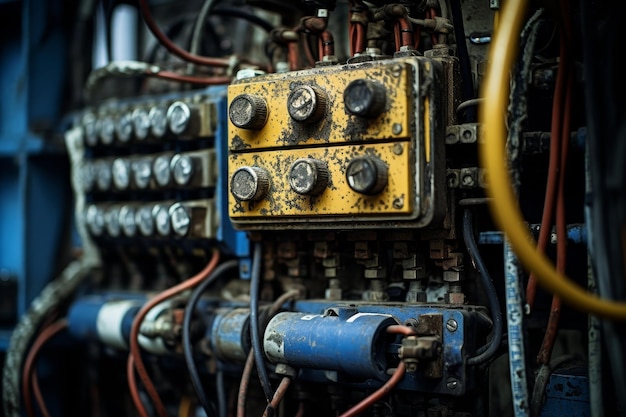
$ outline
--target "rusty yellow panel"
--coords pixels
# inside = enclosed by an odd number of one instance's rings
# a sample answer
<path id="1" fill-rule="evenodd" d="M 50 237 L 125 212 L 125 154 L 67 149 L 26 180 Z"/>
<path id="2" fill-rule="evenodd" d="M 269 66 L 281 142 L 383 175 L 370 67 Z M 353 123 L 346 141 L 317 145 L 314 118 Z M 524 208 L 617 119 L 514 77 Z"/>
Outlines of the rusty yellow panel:
<path id="1" fill-rule="evenodd" d="M 242 151 L 254 149 L 337 143 L 368 140 L 384 140 L 391 141 L 410 138 L 413 118 L 412 101 L 414 78 L 414 66 L 401 60 L 348 65 L 324 67 L 283 74 L 271 74 L 245 80 L 238 84 L 233 84 L 228 87 L 228 105 L 241 94 L 253 95 L 263 98 L 267 106 L 267 120 L 262 128 L 255 130 L 238 128 L 229 119 L 229 147 L 231 151 Z M 386 107 L 382 114 L 372 119 L 351 116 L 345 111 L 343 93 L 350 82 L 360 79 L 375 80 L 386 89 Z M 292 119 L 288 111 L 288 96 L 293 89 L 302 86 L 313 87 L 325 97 L 325 111 L 318 122 L 308 124 Z"/>
<path id="2" fill-rule="evenodd" d="M 303 219 L 314 221 L 324 220 L 349 221 L 363 219 L 374 219 L 378 216 L 388 218 L 415 218 L 420 207 L 416 204 L 415 165 L 415 154 L 408 142 L 391 143 L 367 145 L 344 145 L 325 148 L 267 151 L 255 153 L 231 154 L 229 158 L 229 179 L 235 170 L 248 166 L 254 166 L 264 169 L 269 174 L 270 182 L 269 192 L 262 200 L 249 202 L 237 200 L 229 193 L 229 214 L 234 222 L 247 220 L 265 223 L 276 223 L 280 218 Z M 388 182 L 383 191 L 376 195 L 368 196 L 353 191 L 348 184 L 345 173 L 347 165 L 353 158 L 370 155 L 384 161 L 388 168 Z M 323 162 L 327 167 L 330 175 L 328 185 L 321 194 L 314 196 L 301 195 L 293 191 L 289 183 L 288 175 L 292 163 L 299 158 L 311 158 Z"/>

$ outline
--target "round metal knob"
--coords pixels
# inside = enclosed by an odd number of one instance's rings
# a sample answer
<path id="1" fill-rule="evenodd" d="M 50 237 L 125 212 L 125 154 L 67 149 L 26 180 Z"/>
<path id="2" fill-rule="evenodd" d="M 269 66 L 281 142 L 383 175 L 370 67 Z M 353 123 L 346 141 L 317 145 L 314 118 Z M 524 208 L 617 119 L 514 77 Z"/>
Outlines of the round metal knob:
<path id="1" fill-rule="evenodd" d="M 388 170 L 387 165 L 376 157 L 366 156 L 353 159 L 348 165 L 346 171 L 346 178 L 351 189 L 359 193 L 367 195 L 372 195 L 380 193 L 386 187 L 388 180 Z"/>
<path id="2" fill-rule="evenodd" d="M 322 193 L 328 185 L 329 177 L 329 172 L 325 163 L 316 159 L 308 158 L 302 158 L 295 161 L 291 166 L 289 173 L 289 183 L 293 191 L 302 195 L 317 195 Z"/>
<path id="3" fill-rule="evenodd" d="M 229 117 L 232 123 L 236 126 L 243 129 L 254 130 L 262 128 L 265 124 L 267 120 L 268 112 L 267 104 L 263 98 L 254 95 L 246 94 L 241 94 L 233 99 L 229 107 Z"/>
<path id="4" fill-rule="evenodd" d="M 367 118 L 376 118 L 385 110 L 386 100 L 386 88 L 379 82 L 366 79 L 358 79 L 350 83 L 344 91 L 344 101 L 345 109 L 347 113 L 355 116 Z"/>
<path id="5" fill-rule="evenodd" d="M 189 106 L 188 104 L 181 101 L 176 101 L 169 106 L 167 113 L 168 125 L 171 132 L 176 135 L 180 135 L 184 133 L 189 134 L 195 134 L 194 129 L 197 125 L 197 120 L 199 116 L 197 109 Z"/>
<path id="6" fill-rule="evenodd" d="M 240 201 L 255 201 L 263 198 L 268 194 L 270 184 L 269 175 L 266 170 L 255 166 L 251 167 L 248 166 L 237 169 L 232 175 L 230 183 L 230 191 L 235 198 Z"/>
<path id="7" fill-rule="evenodd" d="M 326 113 L 327 98 L 325 92 L 317 87 L 302 85 L 294 88 L 289 95 L 288 100 L 288 111 L 290 115 L 295 121 L 306 123 L 314 123 L 320 120 Z"/>

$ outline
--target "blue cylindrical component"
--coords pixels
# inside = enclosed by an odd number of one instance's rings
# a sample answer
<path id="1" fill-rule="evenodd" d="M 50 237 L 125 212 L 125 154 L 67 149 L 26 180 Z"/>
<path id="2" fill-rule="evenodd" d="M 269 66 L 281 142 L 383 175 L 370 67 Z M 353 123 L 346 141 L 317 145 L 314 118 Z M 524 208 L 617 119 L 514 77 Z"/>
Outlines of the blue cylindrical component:
<path id="1" fill-rule="evenodd" d="M 264 335 L 264 348 L 267 358 L 273 363 L 287 364 L 295 368 L 307 368 L 342 372 L 355 377 L 367 378 L 388 379 L 386 374 L 387 364 L 385 356 L 387 346 L 394 338 L 386 334 L 386 327 L 399 323 L 389 315 L 370 313 L 360 313 L 353 309 L 333 309 L 322 315 L 288 312 L 279 313 L 268 323 Z"/>
<path id="2" fill-rule="evenodd" d="M 250 346 L 250 312 L 249 308 L 221 308 L 216 311 L 216 316 L 213 322 L 210 333 L 211 346 L 213 351 L 219 359 L 225 361 L 242 363 L 246 360 Z"/>
<path id="3" fill-rule="evenodd" d="M 141 306 L 145 300 L 145 295 L 137 296 L 132 295 L 120 297 L 108 294 L 93 295 L 80 298 L 73 303 L 68 312 L 68 330 L 75 338 L 82 340 L 99 341 L 107 345 L 120 349 L 127 349 L 130 330 L 134 318 Z"/>

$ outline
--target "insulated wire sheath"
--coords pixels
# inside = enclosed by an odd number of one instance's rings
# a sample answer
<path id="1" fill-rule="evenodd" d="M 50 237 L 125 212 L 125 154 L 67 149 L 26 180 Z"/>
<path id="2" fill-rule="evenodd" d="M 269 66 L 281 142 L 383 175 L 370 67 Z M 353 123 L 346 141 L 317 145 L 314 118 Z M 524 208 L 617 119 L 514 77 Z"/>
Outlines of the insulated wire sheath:
<path id="1" fill-rule="evenodd" d="M 135 392 L 137 389 L 133 372 L 134 367 L 155 407 L 157 413 L 159 417 L 167 417 L 167 412 L 163 403 L 144 365 L 138 340 L 141 324 L 151 309 L 163 302 L 197 285 L 210 275 L 220 259 L 220 252 L 214 248 L 210 261 L 199 273 L 188 279 L 158 294 L 146 302 L 141 308 L 134 318 L 131 328 L 129 339 L 129 351 L 127 366 L 127 377 L 131 394 L 133 394 L 134 405 L 142 416 L 147 416 L 147 412 L 144 405 Z M 134 366 L 131 366 L 131 362 L 134 362 Z"/>
<path id="2" fill-rule="evenodd" d="M 67 328 L 68 324 L 66 319 L 61 319 L 44 328 L 34 341 L 32 346 L 28 353 L 24 369 L 24 377 L 22 382 L 24 394 L 26 412 L 28 416 L 35 416 L 34 410 L 32 406 L 30 395 L 26 395 L 31 390 L 31 384 L 35 386 L 36 374 L 36 361 L 40 352 L 44 345 L 56 335 Z M 50 417 L 50 413 L 45 403 L 42 398 L 36 398 L 41 412 L 44 417 Z"/>
<path id="3" fill-rule="evenodd" d="M 261 344 L 259 308 L 259 297 L 261 278 L 262 244 L 259 242 L 254 243 L 254 249 L 252 267 L 250 293 L 250 317 L 251 339 L 252 349 L 254 353 L 255 362 L 257 371 L 267 403 L 270 404 L 273 396 L 272 388 L 267 370 L 265 364 L 264 353 Z"/>
<path id="4" fill-rule="evenodd" d="M 464 210 L 463 225 L 463 236 L 468 252 L 473 263 L 479 274 L 483 288 L 487 296 L 494 326 L 493 327 L 493 335 L 490 342 L 478 351 L 478 355 L 467 359 L 467 365 L 471 366 L 483 364 L 489 360 L 495 355 L 501 344 L 503 332 L 503 321 L 500 304 L 493 282 L 480 253 L 474 237 L 474 232 L 472 222 L 472 216 L 471 209 L 467 208 Z"/>
<path id="5" fill-rule="evenodd" d="M 504 153 L 506 133 L 504 125 L 506 104 L 508 93 L 508 75 L 517 50 L 517 39 L 527 4 L 525 0 L 505 2 L 500 13 L 498 27 L 492 42 L 486 77 L 482 90 L 485 101 L 479 110 L 481 124 L 484 126 L 484 140 L 479 147 L 481 165 L 488 173 L 488 183 L 487 192 L 494 221 L 505 234 L 518 258 L 526 268 L 536 274 L 538 282 L 549 291 L 554 293 L 573 308 L 610 319 L 619 320 L 626 320 L 626 303 L 600 298 L 587 292 L 557 271 L 547 257 L 536 252 L 536 245 L 524 221 L 515 195 L 511 187 L 511 180 L 504 157 Z"/>
<path id="6" fill-rule="evenodd" d="M 191 336 L 190 334 L 192 317 L 198 301 L 209 285 L 213 284 L 218 279 L 231 270 L 236 269 L 239 263 L 237 260 L 229 260 L 217 266 L 210 275 L 197 286 L 191 294 L 184 312 L 182 331 L 182 342 L 185 361 L 195 393 L 203 408 L 207 416 L 211 417 L 215 417 L 215 412 L 206 395 L 197 369 L 195 363 L 192 348 Z"/>
<path id="7" fill-rule="evenodd" d="M 359 415 L 375 403 L 391 392 L 392 389 L 403 379 L 406 372 L 406 367 L 405 363 L 401 361 L 396 369 L 390 379 L 386 381 L 384 385 L 357 404 L 339 416 L 340 417 L 353 417 Z"/>
<path id="8" fill-rule="evenodd" d="M 237 404 L 237 417 L 245 417 L 245 408 L 248 386 L 253 367 L 254 367 L 254 352 L 250 350 L 247 357 L 242 374 L 238 393 Z M 284 293 L 275 300 L 270 307 L 264 321 L 264 328 L 271 318 L 280 310 L 283 305 L 290 300 L 297 298 L 299 294 L 299 290 L 291 290 Z"/>

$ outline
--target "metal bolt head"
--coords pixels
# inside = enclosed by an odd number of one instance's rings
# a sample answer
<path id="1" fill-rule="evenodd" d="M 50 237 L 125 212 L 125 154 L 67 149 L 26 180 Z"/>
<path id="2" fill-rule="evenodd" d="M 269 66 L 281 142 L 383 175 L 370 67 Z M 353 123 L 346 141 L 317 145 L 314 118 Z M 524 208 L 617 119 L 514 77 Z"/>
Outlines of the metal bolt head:
<path id="1" fill-rule="evenodd" d="M 168 120 L 167 119 L 167 109 L 165 105 L 156 105 L 151 108 L 148 116 L 150 123 L 150 132 L 154 137 L 159 138 L 163 138 L 167 131 Z"/>
<path id="2" fill-rule="evenodd" d="M 97 145 L 98 139 L 98 133 L 97 129 L 99 126 L 96 115 L 94 113 L 88 112 L 83 117 L 81 121 L 82 127 L 84 134 L 85 143 L 89 146 L 93 146 Z"/>
<path id="3" fill-rule="evenodd" d="M 254 166 L 247 166 L 237 169 L 232 175 L 230 183 L 230 190 L 232 195 L 239 201 L 254 201 L 259 200 L 265 197 L 269 190 L 269 174 L 262 168 Z"/>
<path id="4" fill-rule="evenodd" d="M 131 138 L 133 134 L 133 126 L 132 115 L 129 111 L 125 111 L 120 114 L 117 117 L 115 128 L 117 138 L 120 142 L 124 143 L 128 142 Z"/>
<path id="5" fill-rule="evenodd" d="M 110 187 L 112 180 L 112 174 L 110 162 L 106 160 L 97 160 L 94 164 L 96 176 L 96 185 L 99 191 L 107 191 Z"/>
<path id="6" fill-rule="evenodd" d="M 119 221 L 119 213 L 120 209 L 116 206 L 112 206 L 105 212 L 104 216 L 106 227 L 107 232 L 109 236 L 113 237 L 117 237 L 121 234 L 121 229 Z"/>
<path id="7" fill-rule="evenodd" d="M 185 131 L 189 125 L 191 117 L 191 110 L 189 106 L 185 103 L 181 101 L 176 101 L 170 105 L 167 111 L 167 118 L 169 130 L 175 135 L 179 135 L 185 132 Z"/>
<path id="8" fill-rule="evenodd" d="M 170 167 L 175 183 L 182 186 L 189 184 L 194 174 L 194 163 L 193 159 L 189 155 L 181 154 L 175 154 L 171 160 Z"/>
<path id="9" fill-rule="evenodd" d="M 135 208 L 129 205 L 125 205 L 121 207 L 119 214 L 119 220 L 123 233 L 128 237 L 134 237 L 136 234 L 137 226 L 135 220 Z"/>
<path id="10" fill-rule="evenodd" d="M 183 237 L 187 235 L 190 229 L 191 223 L 191 217 L 189 212 L 186 207 L 180 203 L 176 203 L 170 207 L 168 212 L 170 216 L 172 229 L 174 233 L 178 236 Z"/>
<path id="11" fill-rule="evenodd" d="M 358 157 L 350 161 L 346 169 L 346 179 L 351 189 L 359 193 L 369 195 L 374 195 L 380 193 L 386 187 L 388 179 L 388 169 L 386 164 L 382 161 L 375 157 L 367 156 L 363 157 Z"/>
<path id="12" fill-rule="evenodd" d="M 393 134 L 398 135 L 401 133 L 402 133 L 403 129 L 402 124 L 398 123 L 394 123 L 392 126 L 392 130 Z"/>
<path id="13" fill-rule="evenodd" d="M 133 110 L 131 118 L 132 118 L 134 137 L 138 140 L 144 140 L 147 138 L 150 131 L 150 120 L 148 112 L 145 108 L 140 107 Z"/>
<path id="14" fill-rule="evenodd" d="M 113 143 L 115 135 L 115 122 L 112 115 L 105 115 L 98 119 L 98 128 L 97 128 L 102 144 L 109 145 Z"/>
<path id="15" fill-rule="evenodd" d="M 164 204 L 156 204 L 152 209 L 152 215 L 156 230 L 159 235 L 165 237 L 170 235 L 171 231 L 171 225 L 170 216 L 168 210 L 168 206 Z"/>
<path id="16" fill-rule="evenodd" d="M 140 189 L 144 189 L 149 186 L 152 175 L 152 166 L 153 162 L 149 157 L 145 157 L 136 160 L 132 162 L 133 182 L 135 186 Z"/>
<path id="17" fill-rule="evenodd" d="M 288 100 L 288 111 L 291 117 L 298 122 L 309 123 L 313 123 L 319 121 L 324 115 L 326 111 L 326 94 L 317 87 L 305 85 L 301 85 L 294 88 L 289 95 Z"/>
<path id="18" fill-rule="evenodd" d="M 148 237 L 153 235 L 154 231 L 154 221 L 152 215 L 152 206 L 142 206 L 137 209 L 135 216 L 135 222 L 139 230 L 142 235 Z"/>
<path id="19" fill-rule="evenodd" d="M 446 323 L 446 329 L 450 332 L 454 332 L 458 329 L 458 325 L 457 321 L 453 319 L 449 319 Z"/>
<path id="20" fill-rule="evenodd" d="M 289 183 L 293 191 L 302 195 L 317 195 L 322 193 L 326 188 L 328 184 L 329 174 L 326 164 L 318 160 L 310 158 L 302 158 L 297 160 L 291 165 L 289 173 Z"/>
<path id="21" fill-rule="evenodd" d="M 113 182 L 116 188 L 120 190 L 124 190 L 128 188 L 130 184 L 130 179 L 131 175 L 130 170 L 130 165 L 129 161 L 123 158 L 118 158 L 113 161 L 112 168 L 112 176 Z"/>
<path id="22" fill-rule="evenodd" d="M 156 157 L 153 163 L 153 172 L 155 180 L 158 186 L 165 187 L 169 185 L 171 181 L 171 176 L 170 165 L 172 158 L 172 154 L 164 154 Z"/>
<path id="23" fill-rule="evenodd" d="M 104 211 L 99 207 L 94 205 L 90 205 L 87 209 L 85 217 L 86 224 L 90 232 L 94 236 L 100 236 L 103 231 L 105 226 Z"/>
<path id="24" fill-rule="evenodd" d="M 447 388 L 450 390 L 455 390 L 458 386 L 458 381 L 454 378 L 448 378 L 446 384 Z"/>
<path id="25" fill-rule="evenodd" d="M 229 107 L 229 119 L 235 126 L 242 129 L 255 130 L 261 129 L 266 123 L 268 115 L 268 108 L 265 100 L 261 97 L 248 94 L 241 94 L 233 99 Z"/>
<path id="26" fill-rule="evenodd" d="M 360 117 L 371 118 L 376 118 L 385 110 L 386 102 L 386 89 L 382 84 L 376 81 L 367 79 L 359 79 L 351 82 L 346 88 L 343 94 L 345 109 L 348 114 Z"/>

